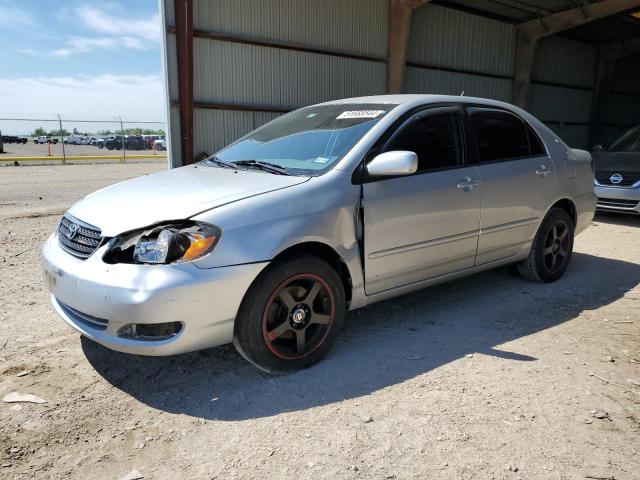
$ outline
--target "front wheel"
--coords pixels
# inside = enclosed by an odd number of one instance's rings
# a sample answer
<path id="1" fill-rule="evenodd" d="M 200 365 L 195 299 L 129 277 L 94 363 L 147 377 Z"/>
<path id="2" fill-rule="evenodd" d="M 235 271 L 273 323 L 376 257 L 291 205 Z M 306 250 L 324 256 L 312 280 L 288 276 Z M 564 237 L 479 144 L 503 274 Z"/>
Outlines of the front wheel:
<path id="1" fill-rule="evenodd" d="M 563 275 L 569 264 L 573 248 L 575 227 L 572 219 L 564 209 L 552 208 L 543 221 L 534 239 L 529 257 L 516 265 L 519 274 L 525 279 L 536 282 L 545 283 L 556 281 Z"/>
<path id="2" fill-rule="evenodd" d="M 342 328 L 346 309 L 346 302 L 343 284 L 338 274 L 326 261 L 314 256 L 304 256 L 271 265 L 259 275 L 246 294 L 236 319 L 234 335 L 234 345 L 241 355 L 260 369 L 272 373 L 302 369 L 319 361 L 330 349 Z"/>

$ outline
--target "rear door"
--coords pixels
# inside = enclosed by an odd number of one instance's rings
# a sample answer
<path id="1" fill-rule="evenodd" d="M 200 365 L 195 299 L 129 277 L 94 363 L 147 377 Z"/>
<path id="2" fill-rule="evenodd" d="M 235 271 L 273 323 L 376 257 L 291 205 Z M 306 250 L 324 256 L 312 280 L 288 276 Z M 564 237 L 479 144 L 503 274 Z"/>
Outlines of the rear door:
<path id="1" fill-rule="evenodd" d="M 456 107 L 429 109 L 416 114 L 399 127 L 381 151 L 408 150 L 417 153 L 419 163 L 417 173 L 408 176 L 371 179 L 363 185 L 365 275 L 366 293 L 371 294 L 472 267 L 474 263 L 478 239 L 481 190 L 477 167 L 464 165 L 465 141 L 461 109 Z"/>
<path id="2" fill-rule="evenodd" d="M 555 168 L 552 160 L 548 155 L 541 140 L 530 126 L 518 116 L 506 110 L 481 107 L 467 108 L 470 127 L 476 139 L 477 153 L 474 162 L 478 168 L 483 187 L 482 194 L 481 226 L 476 265 L 480 265 L 515 255 L 532 239 L 540 219 L 555 198 Z"/>

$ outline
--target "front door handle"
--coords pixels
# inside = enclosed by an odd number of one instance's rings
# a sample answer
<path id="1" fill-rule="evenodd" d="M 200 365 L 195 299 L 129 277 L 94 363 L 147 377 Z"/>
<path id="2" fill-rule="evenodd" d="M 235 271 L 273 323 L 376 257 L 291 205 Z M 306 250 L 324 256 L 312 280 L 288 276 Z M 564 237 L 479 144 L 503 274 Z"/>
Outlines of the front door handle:
<path id="1" fill-rule="evenodd" d="M 539 166 L 535 173 L 540 176 L 543 177 L 545 177 L 551 174 L 552 172 L 553 171 L 549 169 L 545 166 L 547 165 L 539 165 Z"/>
<path id="2" fill-rule="evenodd" d="M 460 189 L 464 190 L 466 192 L 472 191 L 474 189 L 480 184 L 479 180 L 470 178 L 471 177 L 465 177 L 457 184 L 457 188 Z"/>

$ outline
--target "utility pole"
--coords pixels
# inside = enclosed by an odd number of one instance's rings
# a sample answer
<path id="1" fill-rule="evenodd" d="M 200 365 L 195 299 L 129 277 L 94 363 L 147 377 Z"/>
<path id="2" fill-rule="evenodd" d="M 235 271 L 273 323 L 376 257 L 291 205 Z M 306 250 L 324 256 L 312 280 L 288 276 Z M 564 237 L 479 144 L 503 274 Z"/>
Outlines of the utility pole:
<path id="1" fill-rule="evenodd" d="M 64 143 L 64 137 L 62 127 L 61 117 L 60 114 L 57 114 L 59 122 L 59 131 L 61 139 L 62 150 L 63 156 L 62 163 L 64 164 L 66 161 L 66 155 Z"/>
<path id="2" fill-rule="evenodd" d="M 121 127 L 121 134 L 122 144 L 123 158 L 122 162 L 126 164 L 126 151 L 125 136 L 124 132 L 123 123 L 121 118 L 119 115 L 119 119 Z"/>

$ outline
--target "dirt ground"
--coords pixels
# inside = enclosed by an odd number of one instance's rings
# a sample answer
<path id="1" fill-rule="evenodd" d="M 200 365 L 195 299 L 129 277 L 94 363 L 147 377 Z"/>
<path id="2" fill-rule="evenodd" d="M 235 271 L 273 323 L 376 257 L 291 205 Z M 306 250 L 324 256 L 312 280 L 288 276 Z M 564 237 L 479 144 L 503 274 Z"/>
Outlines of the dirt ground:
<path id="1" fill-rule="evenodd" d="M 502 269 L 420 291 L 349 314 L 347 328 L 325 362 L 303 372 L 275 377 L 259 373 L 228 346 L 170 358 L 144 358 L 115 353 L 81 338 L 59 319 L 50 305 L 40 272 L 39 247 L 69 205 L 89 192 L 120 180 L 160 169 L 159 164 L 0 168 L 0 397 L 15 391 L 34 394 L 48 401 L 42 404 L 0 402 L 0 479 L 32 478 L 119 479 L 136 469 L 147 479 L 437 479 L 640 479 L 640 218 L 598 215 L 590 228 L 576 239 L 574 258 L 565 278 L 551 285 L 529 284 Z"/>

